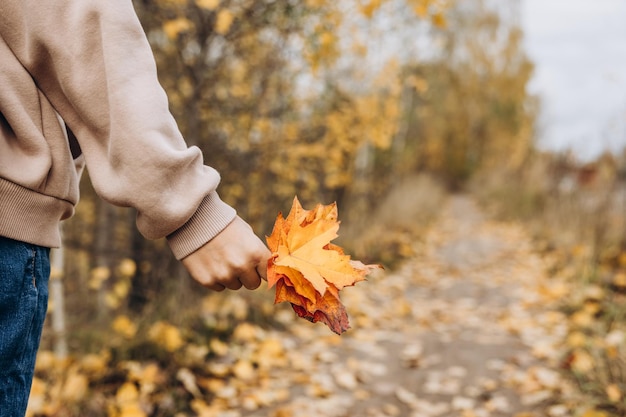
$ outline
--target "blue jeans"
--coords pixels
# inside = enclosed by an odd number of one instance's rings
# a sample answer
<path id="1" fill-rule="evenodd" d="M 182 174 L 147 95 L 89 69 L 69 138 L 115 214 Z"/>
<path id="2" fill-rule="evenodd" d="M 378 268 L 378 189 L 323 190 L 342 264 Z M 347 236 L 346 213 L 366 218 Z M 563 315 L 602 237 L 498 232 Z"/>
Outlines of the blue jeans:
<path id="1" fill-rule="evenodd" d="M 36 357 L 47 309 L 48 295 L 48 283 L 50 271 L 49 249 L 5 238 L 0 236 L 0 417 L 23 417 L 25 413 L 33 377 Z"/>

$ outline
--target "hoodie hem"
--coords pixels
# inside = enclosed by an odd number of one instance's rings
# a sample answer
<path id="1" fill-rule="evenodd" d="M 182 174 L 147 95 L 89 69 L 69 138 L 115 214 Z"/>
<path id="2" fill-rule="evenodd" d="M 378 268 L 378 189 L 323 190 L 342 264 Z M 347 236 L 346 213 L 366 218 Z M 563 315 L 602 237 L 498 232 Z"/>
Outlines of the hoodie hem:
<path id="1" fill-rule="evenodd" d="M 61 220 L 68 218 L 74 213 L 74 205 L 68 201 L 36 192 L 7 180 L 0 178 L 0 236 L 45 247 L 60 247 L 61 241 L 59 224 Z"/>

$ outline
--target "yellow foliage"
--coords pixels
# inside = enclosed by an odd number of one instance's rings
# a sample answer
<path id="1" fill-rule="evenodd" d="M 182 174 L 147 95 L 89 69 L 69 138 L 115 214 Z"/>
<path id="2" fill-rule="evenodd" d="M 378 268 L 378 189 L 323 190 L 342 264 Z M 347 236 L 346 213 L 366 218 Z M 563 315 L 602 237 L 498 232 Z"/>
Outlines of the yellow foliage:
<path id="1" fill-rule="evenodd" d="M 198 399 L 193 399 L 190 404 L 191 408 L 196 414 L 199 417 L 214 417 L 218 415 L 219 411 L 214 407 L 207 404 L 204 400 Z"/>
<path id="2" fill-rule="evenodd" d="M 51 351 L 46 350 L 42 350 L 38 352 L 35 367 L 35 372 L 48 372 L 58 367 L 58 361 L 56 355 Z"/>
<path id="3" fill-rule="evenodd" d="M 117 333 L 128 339 L 130 339 L 134 337 L 137 331 L 136 325 L 132 322 L 128 316 L 124 315 L 119 315 L 121 316 L 116 317 L 112 324 L 112 329 Z"/>
<path id="4" fill-rule="evenodd" d="M 621 401 L 621 400 L 623 396 L 622 392 L 617 384 L 613 383 L 608 385 L 607 386 L 605 390 L 607 396 L 610 401 L 615 403 Z"/>
<path id="5" fill-rule="evenodd" d="M 322 8 L 326 6 L 328 2 L 328 0 L 306 0 L 305 2 L 307 7 L 316 8 Z"/>
<path id="6" fill-rule="evenodd" d="M 602 307 L 600 303 L 595 300 L 588 300 L 584 302 L 583 306 L 583 310 L 590 315 L 593 316 L 597 314 L 601 311 Z"/>
<path id="7" fill-rule="evenodd" d="M 104 374 L 108 369 L 108 363 L 110 359 L 110 351 L 106 351 L 100 354 L 88 354 L 83 357 L 80 361 L 80 366 L 83 371 L 89 374 L 93 375 L 97 375 Z"/>
<path id="8" fill-rule="evenodd" d="M 235 376 L 239 379 L 245 381 L 249 381 L 256 377 L 256 372 L 251 362 L 250 361 L 241 359 L 233 365 L 232 371 Z"/>
<path id="9" fill-rule="evenodd" d="M 123 281 L 119 281 L 113 286 L 112 291 L 115 296 L 120 299 L 122 299 L 126 297 L 127 296 L 131 286 L 130 282 L 127 280 L 121 280 Z"/>
<path id="10" fill-rule="evenodd" d="M 574 348 L 582 347 L 586 345 L 587 343 L 587 337 L 584 333 L 577 331 L 575 331 L 570 334 L 567 339 L 567 345 Z"/>
<path id="11" fill-rule="evenodd" d="M 578 327 L 584 328 L 593 325 L 594 321 L 593 316 L 590 312 L 583 310 L 578 311 L 571 316 L 571 323 Z"/>
<path id="12" fill-rule="evenodd" d="M 141 408 L 139 404 L 125 404 L 120 407 L 118 417 L 147 417 L 147 413 Z"/>
<path id="13" fill-rule="evenodd" d="M 618 349 L 614 346 L 612 346 L 608 345 L 610 346 L 606 346 L 606 355 L 609 360 L 617 359 L 619 357 L 619 353 Z"/>
<path id="14" fill-rule="evenodd" d="M 361 42 L 355 41 L 351 48 L 355 55 L 356 55 L 361 58 L 365 57 L 367 55 L 368 51 L 368 46 L 365 44 Z"/>
<path id="15" fill-rule="evenodd" d="M 351 180 L 351 173 L 345 170 L 346 159 L 352 160 L 362 144 L 368 142 L 380 149 L 387 149 L 390 145 L 397 128 L 400 115 L 400 109 L 395 95 L 374 94 L 355 98 L 352 105 L 345 105 L 333 112 L 326 114 L 324 122 L 327 130 L 324 139 L 327 145 L 319 154 L 324 156 L 324 160 L 329 164 L 326 184 L 330 189 L 345 185 Z M 303 149 L 303 154 L 316 154 L 309 149 Z"/>
<path id="16" fill-rule="evenodd" d="M 232 12 L 226 9 L 221 9 L 217 14 L 215 26 L 215 32 L 219 34 L 224 35 L 229 31 L 234 19 L 234 16 Z"/>
<path id="17" fill-rule="evenodd" d="M 90 279 L 88 284 L 89 288 L 93 290 L 97 290 L 101 288 L 103 282 L 109 279 L 111 275 L 111 270 L 107 267 L 101 266 L 92 269 Z"/>
<path id="18" fill-rule="evenodd" d="M 134 382 L 138 383 L 140 388 L 139 391 L 140 396 L 143 395 L 152 393 L 157 388 L 158 384 L 162 383 L 164 379 L 164 375 L 158 365 L 154 363 L 141 364 L 136 362 L 127 363 L 128 371 L 128 382 Z"/>
<path id="19" fill-rule="evenodd" d="M 599 301 L 603 300 L 606 295 L 606 294 L 603 288 L 597 285 L 590 285 L 584 288 L 584 295 L 585 299 L 590 300 L 594 300 Z"/>
<path id="20" fill-rule="evenodd" d="M 181 101 L 183 99 L 188 99 L 193 96 L 194 91 L 194 87 L 191 81 L 186 77 L 181 77 L 178 83 L 178 87 L 176 93 L 180 94 Z"/>
<path id="21" fill-rule="evenodd" d="M 237 341 L 244 342 L 252 342 L 258 338 L 261 330 L 256 326 L 250 323 L 246 322 L 241 322 L 243 323 L 238 324 L 233 333 L 233 339 Z"/>
<path id="22" fill-rule="evenodd" d="M 571 366 L 574 371 L 583 374 L 591 371 L 594 367 L 594 360 L 592 356 L 587 352 L 581 349 L 573 351 L 572 356 L 573 356 Z"/>
<path id="23" fill-rule="evenodd" d="M 328 56 L 334 52 L 334 48 L 337 41 L 335 34 L 330 31 L 324 31 L 319 35 L 320 51 L 320 56 Z"/>
<path id="24" fill-rule="evenodd" d="M 265 339 L 260 345 L 259 348 L 259 352 L 270 357 L 276 356 L 280 356 L 284 355 L 285 351 L 284 347 L 282 343 L 278 338 L 273 337 Z"/>
<path id="25" fill-rule="evenodd" d="M 87 392 L 88 386 L 88 380 L 86 376 L 80 373 L 76 367 L 70 370 L 66 378 L 61 394 L 61 398 L 68 403 L 76 403 L 83 399 L 83 398 Z"/>
<path id="26" fill-rule="evenodd" d="M 112 417 L 146 417 L 147 413 L 142 409 L 139 403 L 140 395 L 136 385 L 131 382 L 124 382 L 118 389 L 115 396 L 116 407 L 110 409 L 108 414 Z"/>
<path id="27" fill-rule="evenodd" d="M 262 342 L 252 358 L 254 362 L 258 364 L 259 369 L 264 370 L 268 370 L 273 368 L 284 367 L 288 365 L 287 355 L 284 347 L 281 341 L 276 338 L 269 338 L 262 341 Z"/>
<path id="28" fill-rule="evenodd" d="M 136 264 L 134 260 L 127 258 L 125 258 L 119 263 L 117 268 L 118 272 L 121 276 L 126 278 L 130 278 L 134 276 L 136 272 Z"/>
<path id="29" fill-rule="evenodd" d="M 433 2 L 433 0 L 411 0 L 409 3 L 412 5 L 413 9 L 417 16 L 421 18 L 425 18 L 428 16 L 430 7 Z"/>
<path id="30" fill-rule="evenodd" d="M 39 378 L 34 377 L 32 383 L 30 395 L 28 402 L 28 413 L 25 415 L 28 417 L 35 415 L 43 414 L 45 410 L 46 402 L 46 397 L 47 385 L 45 381 Z"/>
<path id="31" fill-rule="evenodd" d="M 235 98 L 242 98 L 250 96 L 252 91 L 251 90 L 250 85 L 245 83 L 238 83 L 233 85 L 232 84 L 230 91 L 231 96 Z"/>
<path id="32" fill-rule="evenodd" d="M 51 280 L 56 279 L 61 279 L 63 275 L 63 270 L 53 266 L 51 266 L 50 277 Z"/>
<path id="33" fill-rule="evenodd" d="M 367 18 L 371 18 L 375 12 L 379 9 L 382 3 L 382 0 L 371 0 L 366 3 L 360 5 L 360 9 L 362 14 L 366 16 Z"/>
<path id="34" fill-rule="evenodd" d="M 606 412 L 592 409 L 589 409 L 582 414 L 581 417 L 609 417 L 609 416 Z"/>
<path id="35" fill-rule="evenodd" d="M 196 5 L 201 8 L 208 10 L 216 10 L 220 3 L 220 0 L 195 0 Z"/>
<path id="36" fill-rule="evenodd" d="M 121 299 L 114 294 L 116 293 L 111 292 L 107 292 L 104 297 L 105 303 L 109 308 L 113 309 L 117 309 L 121 304 Z"/>
<path id="37" fill-rule="evenodd" d="M 184 342 L 180 333 L 179 329 L 168 323 L 160 321 L 152 325 L 148 333 L 149 339 L 169 352 L 174 352 L 183 346 Z"/>
<path id="38" fill-rule="evenodd" d="M 626 273 L 624 272 L 619 272 L 614 275 L 612 280 L 614 285 L 621 288 L 626 288 Z"/>
<path id="39" fill-rule="evenodd" d="M 166 21 L 163 25 L 163 30 L 169 39 L 172 40 L 176 39 L 180 34 L 188 31 L 193 28 L 193 23 L 188 19 L 184 17 L 178 17 L 178 18 Z"/>
<path id="40" fill-rule="evenodd" d="M 539 287 L 539 294 L 543 296 L 547 301 L 553 301 L 561 299 L 566 296 L 570 293 L 570 285 L 563 281 L 558 281 L 554 282 L 544 283 Z"/>
<path id="41" fill-rule="evenodd" d="M 215 355 L 220 356 L 224 356 L 229 353 L 229 348 L 228 344 L 223 342 L 217 338 L 213 338 L 209 343 L 210 349 Z"/>
<path id="42" fill-rule="evenodd" d="M 406 78 L 406 83 L 417 91 L 418 93 L 423 94 L 427 92 L 429 87 L 428 82 L 425 78 L 414 75 L 410 75 L 410 76 Z"/>
<path id="43" fill-rule="evenodd" d="M 447 22 L 444 15 L 443 14 L 438 12 L 439 13 L 435 13 L 431 16 L 431 20 L 434 25 L 439 28 L 444 28 L 447 26 Z"/>
<path id="44" fill-rule="evenodd" d="M 120 405 L 137 402 L 139 397 L 139 392 L 135 384 L 131 382 L 125 382 L 117 390 L 115 398 L 118 405 Z"/>
<path id="45" fill-rule="evenodd" d="M 590 255 L 591 249 L 588 245 L 582 244 L 577 244 L 571 248 L 571 253 L 573 257 L 578 258 L 583 258 Z"/>
<path id="46" fill-rule="evenodd" d="M 314 41 L 308 44 L 306 49 L 304 55 L 312 69 L 313 73 L 317 73 L 319 69 L 333 63 L 339 55 L 338 44 L 338 38 L 329 27 L 336 29 L 333 20 L 338 24 L 337 20 L 339 15 L 331 13 L 326 13 L 323 22 L 316 27 L 313 37 Z"/>

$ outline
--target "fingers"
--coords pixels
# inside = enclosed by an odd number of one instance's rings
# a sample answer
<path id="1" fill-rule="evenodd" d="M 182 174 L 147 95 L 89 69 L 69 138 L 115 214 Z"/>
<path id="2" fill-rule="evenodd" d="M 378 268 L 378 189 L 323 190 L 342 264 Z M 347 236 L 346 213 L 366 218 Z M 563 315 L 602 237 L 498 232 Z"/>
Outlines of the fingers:
<path id="1" fill-rule="evenodd" d="M 254 233 L 249 225 L 237 217 L 232 223 L 210 241 L 200 248 L 182 260 L 183 264 L 195 280 L 205 287 L 215 291 L 222 291 L 226 289 L 238 290 L 244 287 L 251 290 L 258 288 L 262 279 L 267 280 L 267 261 L 271 255 L 270 251 Z"/>
<path id="2" fill-rule="evenodd" d="M 256 269 L 252 269 L 247 271 L 246 271 L 240 275 L 239 280 L 242 285 L 249 290 L 253 290 L 259 287 L 261 283 L 261 278 Z"/>
<path id="3" fill-rule="evenodd" d="M 259 287 L 261 283 L 261 275 L 257 270 L 258 266 L 252 266 L 247 268 L 236 268 L 238 267 L 227 268 L 218 272 L 205 270 L 195 271 L 191 274 L 194 279 L 203 286 L 214 291 L 224 291 L 225 289 L 234 290 L 238 290 L 244 287 L 249 290 L 253 290 Z"/>
<path id="4" fill-rule="evenodd" d="M 217 292 L 221 292 L 225 290 L 227 288 L 223 285 L 219 284 L 215 283 L 217 284 L 208 284 L 202 285 L 205 287 L 209 289 Z"/>
<path id="5" fill-rule="evenodd" d="M 239 290 L 242 286 L 242 284 L 241 280 L 236 278 L 233 278 L 222 282 L 222 285 L 231 290 Z"/>
<path id="6" fill-rule="evenodd" d="M 231 274 L 224 274 L 226 273 L 212 275 L 202 270 L 199 274 L 191 274 L 194 279 L 204 287 L 217 292 L 225 291 L 225 289 L 234 290 L 239 290 L 243 284 L 237 277 Z"/>
<path id="7" fill-rule="evenodd" d="M 192 275 L 201 285 L 214 291 L 220 292 L 226 289 L 233 290 L 238 290 L 244 287 L 249 290 L 253 290 L 259 287 L 261 283 L 261 277 L 255 268 L 253 267 L 246 270 L 242 269 L 237 270 L 237 269 L 230 270 L 217 276 L 211 276 L 206 273 L 201 273 L 197 275 Z"/>
<path id="8" fill-rule="evenodd" d="M 250 250 L 249 256 L 253 262 L 246 265 L 231 265 L 228 269 L 228 273 L 224 275 L 225 279 L 217 281 L 229 289 L 234 290 L 239 290 L 242 286 L 249 290 L 253 290 L 257 288 L 261 285 L 261 280 L 267 280 L 267 260 L 271 254 L 267 248 L 259 242 L 259 244 L 254 250 Z"/>
<path id="9" fill-rule="evenodd" d="M 272 255 L 270 251 L 266 248 L 264 247 L 263 255 L 261 257 L 261 261 L 256 265 L 255 270 L 255 271 L 261 279 L 267 281 L 267 271 L 268 261 L 269 259 Z"/>

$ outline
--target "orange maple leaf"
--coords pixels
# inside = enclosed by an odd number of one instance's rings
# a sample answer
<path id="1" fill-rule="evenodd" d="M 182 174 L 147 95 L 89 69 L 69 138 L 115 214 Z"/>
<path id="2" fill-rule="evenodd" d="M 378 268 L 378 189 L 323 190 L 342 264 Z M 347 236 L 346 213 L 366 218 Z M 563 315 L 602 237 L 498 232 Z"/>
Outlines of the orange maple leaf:
<path id="1" fill-rule="evenodd" d="M 353 261 L 339 246 L 329 243 L 338 236 L 339 221 L 336 204 L 324 205 L 319 204 L 312 210 L 304 210 L 296 197 L 288 215 L 285 219 L 282 214 L 278 215 L 271 235 L 266 239 L 273 256 L 268 260 L 268 283 L 270 288 L 276 286 L 275 303 L 289 301 L 298 315 L 313 322 L 321 321 L 339 335 L 350 327 L 346 310 L 339 298 L 339 290 L 365 279 L 366 275 L 380 265 L 365 265 L 358 261 Z"/>

